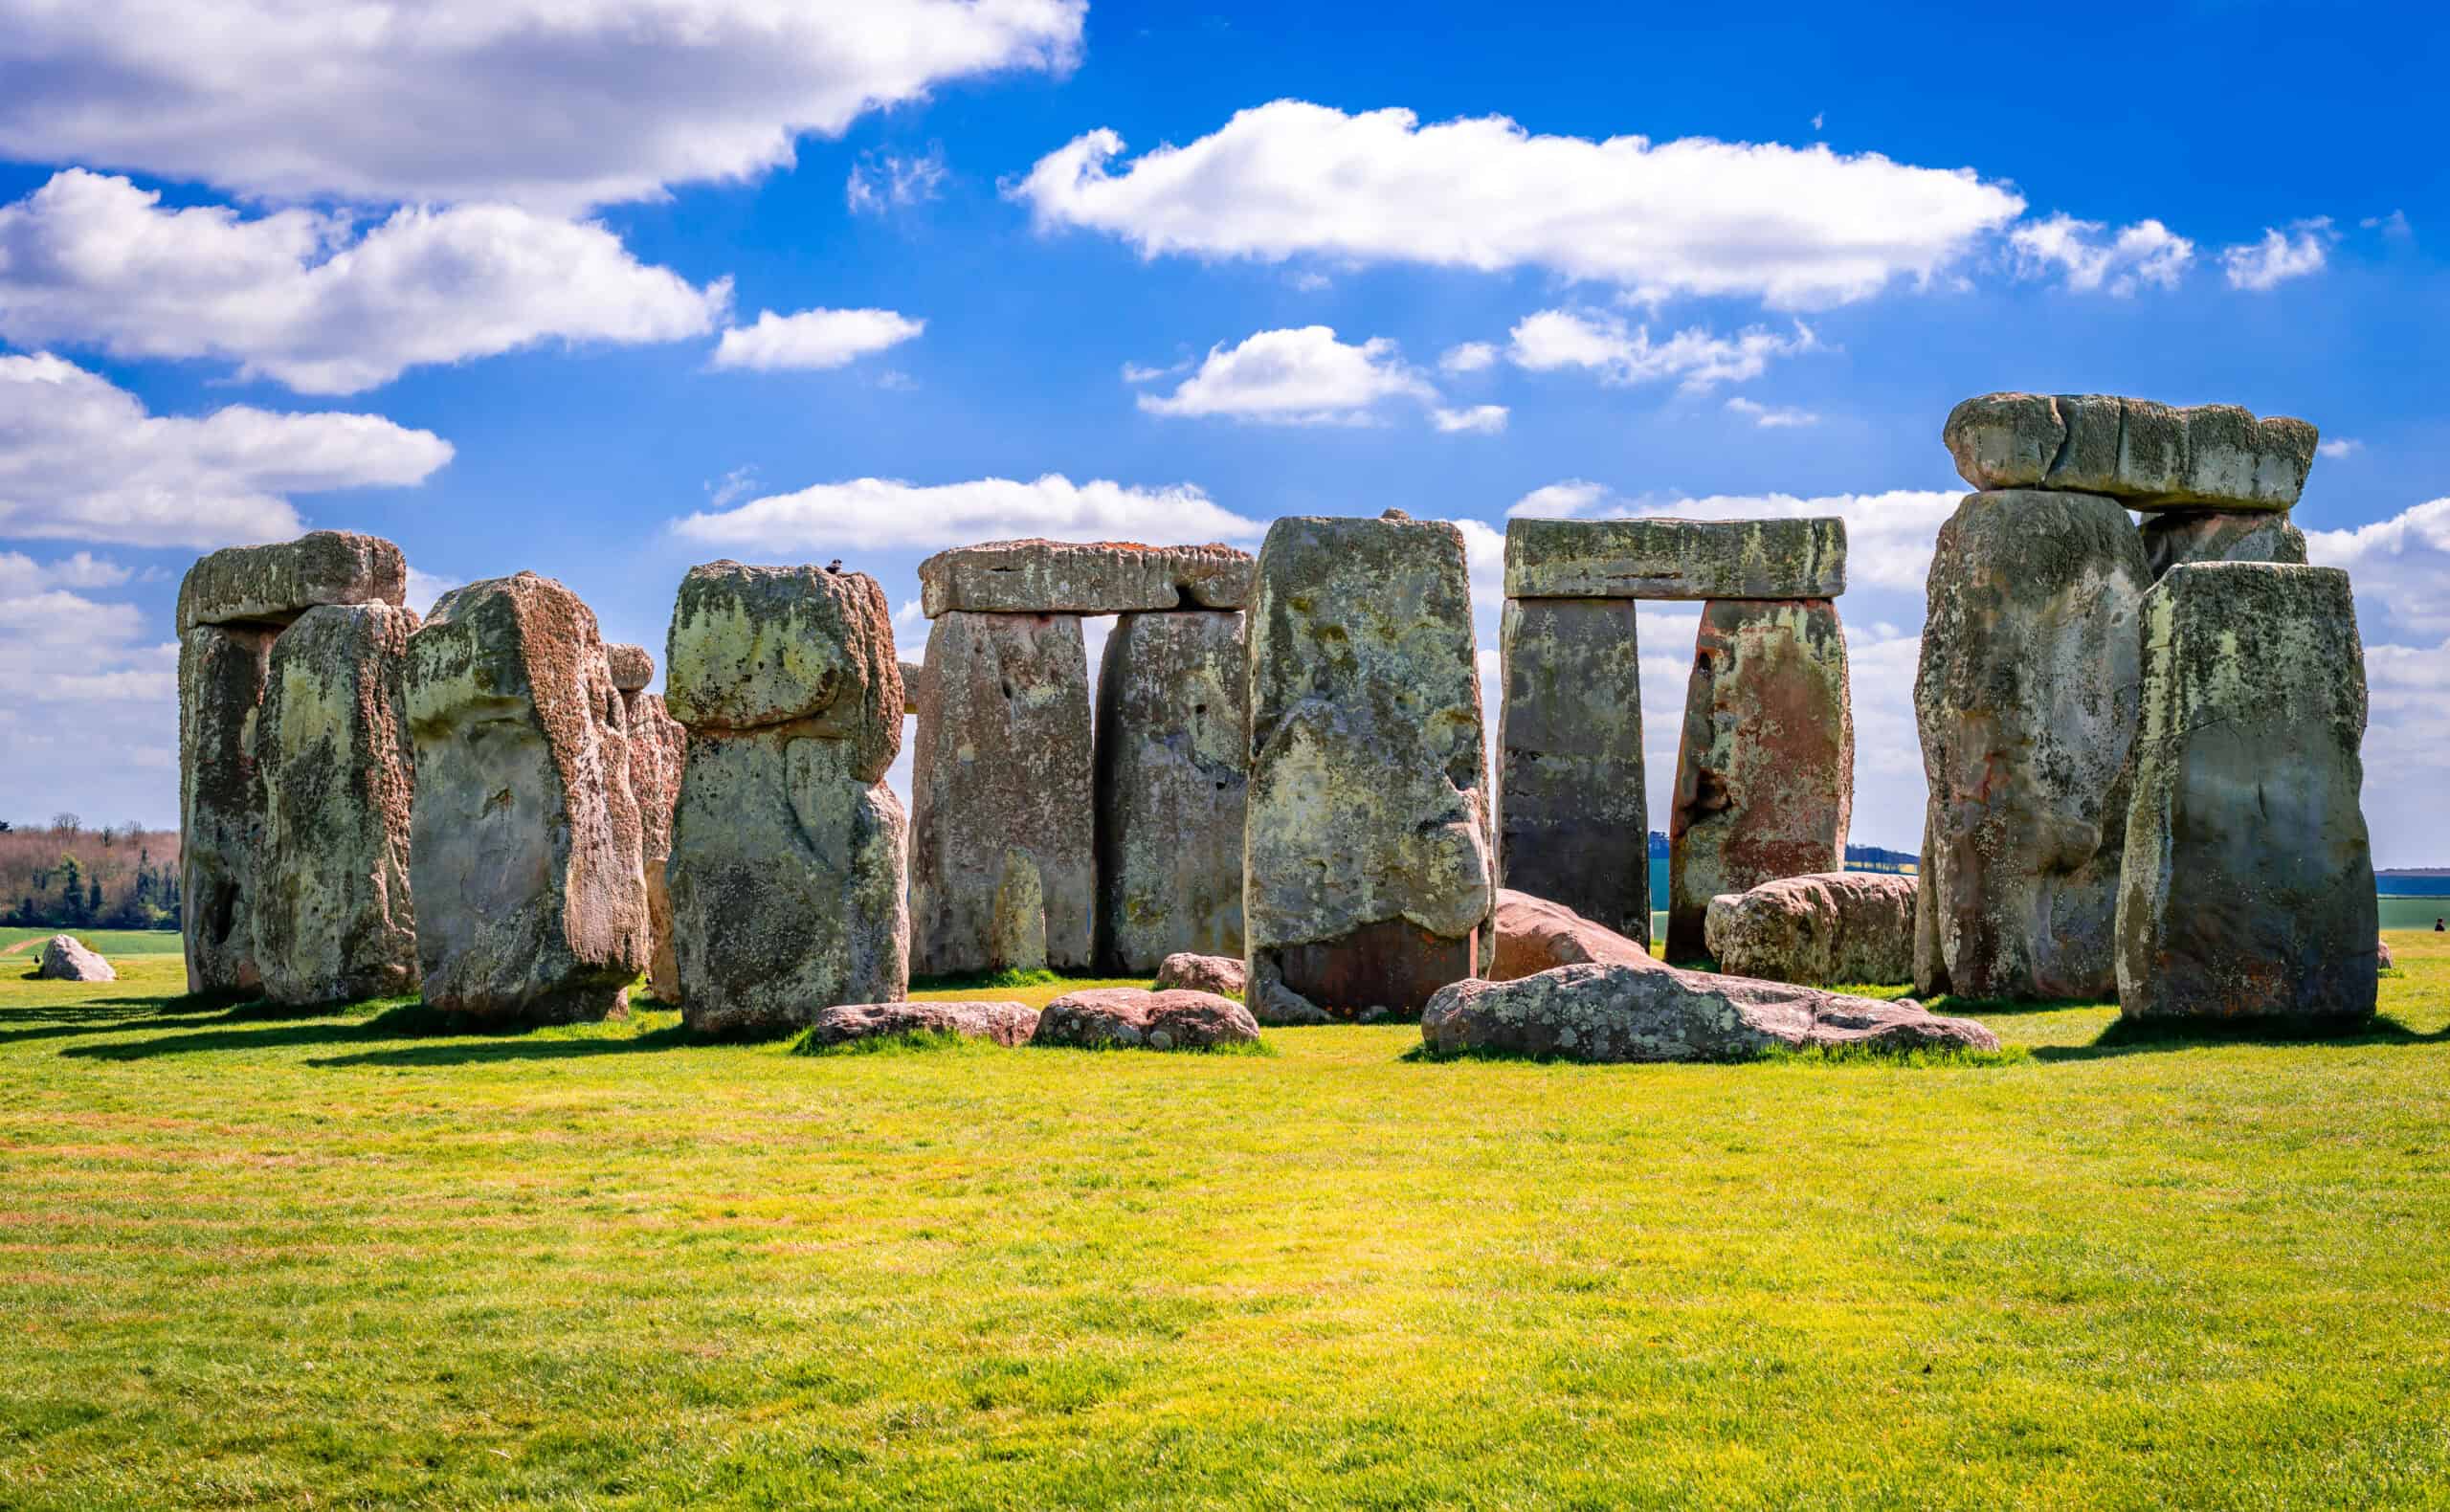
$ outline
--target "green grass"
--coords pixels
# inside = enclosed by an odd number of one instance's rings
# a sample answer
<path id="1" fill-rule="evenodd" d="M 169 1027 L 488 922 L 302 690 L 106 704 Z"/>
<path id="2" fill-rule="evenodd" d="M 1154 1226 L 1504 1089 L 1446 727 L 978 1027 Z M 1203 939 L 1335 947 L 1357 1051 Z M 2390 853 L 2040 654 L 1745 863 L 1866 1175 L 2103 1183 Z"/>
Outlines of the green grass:
<path id="1" fill-rule="evenodd" d="M 1269 1057 L 1004 1050 L 795 1056 L 789 1043 L 698 1044 L 651 1005 L 620 1024 L 454 1035 L 411 1004 L 297 1018 L 183 1002 L 176 955 L 126 959 L 118 984 L 0 984 L 0 1506 L 1381 1505 L 1851 1507 L 2450 1505 L 2450 944 L 2401 934 L 2379 1028 L 2344 1044 L 2125 1035 L 2099 1006 L 1984 1012 L 2011 1053 L 1971 1063 L 1800 1056 L 1740 1066 L 1612 1067 L 1406 1059 L 1418 1033 L 1396 1025 L 1269 1031 Z"/>
<path id="2" fill-rule="evenodd" d="M 52 927 L 0 926 L 0 952 L 27 942 L 34 942 L 10 958 L 38 956 L 41 943 L 59 933 L 70 933 L 95 950 L 112 958 L 125 954 L 155 954 L 183 955 L 182 935 L 175 930 L 62 929 Z"/>

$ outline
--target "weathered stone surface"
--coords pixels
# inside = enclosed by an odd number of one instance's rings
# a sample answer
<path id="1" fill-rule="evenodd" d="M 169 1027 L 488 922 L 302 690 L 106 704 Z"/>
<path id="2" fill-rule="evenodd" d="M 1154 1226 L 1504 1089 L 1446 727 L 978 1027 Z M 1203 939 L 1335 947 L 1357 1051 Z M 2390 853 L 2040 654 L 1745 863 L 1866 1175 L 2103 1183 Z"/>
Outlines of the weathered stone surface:
<path id="1" fill-rule="evenodd" d="M 1811 986 L 1838 983 L 1894 984 L 1913 981 L 1918 882 L 1914 876 L 1862 872 L 1839 872 L 1778 879 L 1711 901 L 1704 927 L 1709 952 L 1722 971 L 1735 975 Z"/>
<path id="2" fill-rule="evenodd" d="M 608 643 L 605 647 L 608 668 L 613 686 L 625 696 L 640 692 L 651 684 L 655 673 L 655 659 L 645 647 L 624 643 Z"/>
<path id="3" fill-rule="evenodd" d="M 1596 964 L 1649 966 L 1657 962 L 1647 945 L 1586 918 L 1560 903 L 1512 889 L 1498 890 L 1491 926 L 1493 941 L 1484 967 L 1491 980 L 1509 981 L 1565 965 Z"/>
<path id="4" fill-rule="evenodd" d="M 924 673 L 924 664 L 905 660 L 898 663 L 904 690 L 904 702 L 903 711 L 905 715 L 917 715 L 920 693 L 920 682 Z"/>
<path id="5" fill-rule="evenodd" d="M 118 980 L 117 973 L 104 957 L 92 950 L 71 935 L 57 933 L 45 943 L 35 974 L 38 979 L 84 982 L 106 982 Z"/>
<path id="6" fill-rule="evenodd" d="M 1096 730 L 1098 959 L 1117 974 L 1147 973 L 1174 952 L 1240 955 L 1242 948 L 1242 851 L 1246 795 L 1247 680 L 1238 611 L 1132 612 L 1118 619 L 1104 645 L 1099 686 Z"/>
<path id="7" fill-rule="evenodd" d="M 2174 567 L 2145 600 L 2143 712 L 2118 913 L 2117 984 L 2123 1013 L 2132 1017 L 2282 1017 L 2360 1022 L 2375 1011 L 2378 905 L 2362 796 L 2361 745 L 2368 710 L 2362 649 L 2349 576 L 2336 568 L 2229 562 Z"/>
<path id="8" fill-rule="evenodd" d="M 2114 500 L 2078 493 L 2005 492 L 1970 495 L 1942 529 L 1932 564 L 1915 699 L 1930 804 L 1918 904 L 1917 989 L 1980 999 L 2105 997 L 2115 988 L 2113 927 L 2141 677 L 2140 611 L 2149 578 L 2137 531 Z"/>
<path id="9" fill-rule="evenodd" d="M 1245 923 L 1249 1002 L 1262 1022 L 1415 1014 L 1437 987 L 1471 973 L 1492 900 L 1492 860 L 1464 542 L 1452 524 L 1398 519 L 1283 518 L 1273 523 L 1259 557 L 1248 634 L 1252 754 L 1246 831 Z"/>
<path id="10" fill-rule="evenodd" d="M 1086 989 L 1057 999 L 1040 1013 L 1030 1043 L 1040 1046 L 1122 1047 L 1160 1050 L 1201 1050 L 1228 1044 L 1256 1042 L 1259 1036 L 1258 1024 L 1243 1005 L 1209 992 L 1179 989 L 1153 991 L 1125 988 Z"/>
<path id="11" fill-rule="evenodd" d="M 851 742 L 807 736 L 786 725 L 763 731 L 690 731 L 667 871 L 683 1022 L 706 1034 L 765 1031 L 809 1023 L 816 1012 L 835 1004 L 899 1001 L 909 988 L 908 924 L 902 884 L 908 832 L 901 802 L 888 786 L 858 777 Z"/>
<path id="12" fill-rule="evenodd" d="M 1501 885 L 1554 900 L 1647 946 L 1651 935 L 1650 857 L 1635 602 L 1629 599 L 1508 599 L 1502 620 L 1503 692 L 1499 739 L 1498 870 Z"/>
<path id="13" fill-rule="evenodd" d="M 256 745 L 265 791 L 264 825 L 253 928 L 264 996 L 278 1004 L 307 1005 L 412 993 L 418 985 L 417 933 L 412 888 L 411 830 L 416 762 L 405 717 L 403 677 L 409 639 L 419 624 L 415 611 L 386 605 L 321 605 L 299 617 L 274 643 Z"/>
<path id="14" fill-rule="evenodd" d="M 225 548 L 199 558 L 182 581 L 175 621 L 181 634 L 199 625 L 246 623 L 277 626 L 291 621 L 312 607 L 328 604 L 405 604 L 407 570 L 404 555 L 394 543 L 356 531 L 313 531 L 287 543 Z"/>
<path id="15" fill-rule="evenodd" d="M 1464 980 L 1440 990 L 1422 1017 L 1423 1041 L 1438 1053 L 1476 1051 L 1595 1062 L 1629 1062 L 1745 1059 L 1775 1048 L 1862 1046 L 1885 1050 L 1944 1049 L 1996 1051 L 1993 1034 L 1971 1020 L 1936 1016 L 1910 1000 L 1888 1002 L 1834 994 L 1804 987 L 1686 970 L 1653 963 L 1565 966 L 1509 982 Z"/>
<path id="16" fill-rule="evenodd" d="M 622 695 L 628 719 L 631 787 L 639 811 L 641 863 L 646 888 L 650 957 L 646 974 L 655 996 L 667 1005 L 679 1006 L 680 989 L 672 933 L 672 916 L 667 873 L 673 821 L 685 762 L 687 740 L 685 728 L 670 717 L 661 696 L 640 692 Z"/>
<path id="17" fill-rule="evenodd" d="M 1686 961 L 1706 954 L 1705 921 L 1710 899 L 1779 878 L 1839 870 L 1851 818 L 1854 745 L 1846 644 L 1836 607 L 1827 601 L 1714 600 L 1704 608 L 1688 686 L 1670 823 L 1668 958 Z"/>
<path id="18" fill-rule="evenodd" d="M 2377 965 L 2380 969 L 2394 969 L 2394 964 L 2392 952 L 2387 943 L 2377 941 Z"/>
<path id="19" fill-rule="evenodd" d="M 1243 962 L 1238 958 L 1204 955 L 1184 952 L 1166 956 L 1155 974 L 1153 985 L 1159 990 L 1181 989 L 1233 997 L 1242 997 L 1246 987 L 1246 974 Z"/>
<path id="20" fill-rule="evenodd" d="M 1247 603 L 1253 560 L 1248 553 L 1220 545 L 1160 546 L 1110 542 L 1084 544 L 1028 539 L 966 546 L 938 553 L 920 564 L 924 613 L 932 618 L 953 611 L 1021 613 L 1102 614 L 1183 609 L 1239 610 Z"/>
<path id="21" fill-rule="evenodd" d="M 2106 496 L 2132 509 L 2283 511 L 2296 504 L 2314 456 L 2319 433 L 2306 421 L 2279 417 L 2259 420 L 2241 408 L 2216 405 L 2178 409 L 2146 400 L 2105 395 L 2046 395 L 2002 392 L 1965 400 L 1949 414 L 1942 436 L 1963 478 L 1979 490 L 2046 489 Z"/>
<path id="22" fill-rule="evenodd" d="M 914 753 L 914 829 L 910 867 L 913 971 L 930 976 L 1014 968 L 1081 969 L 1092 964 L 1096 830 L 1089 689 L 1081 624 L 1077 616 L 951 612 L 931 623 Z"/>
<path id="23" fill-rule="evenodd" d="M 256 735 L 275 633 L 262 627 L 198 626 L 182 634 L 179 663 L 181 758 L 183 943 L 189 992 L 253 991 L 261 985 L 252 927 L 265 795 L 256 757 Z"/>
<path id="24" fill-rule="evenodd" d="M 671 716 L 694 733 L 793 724 L 805 735 L 848 741 L 854 748 L 853 773 L 867 782 L 880 781 L 900 751 L 904 699 L 886 599 L 867 574 L 812 567 L 751 567 L 725 560 L 692 567 L 682 580 L 667 639 L 665 698 Z"/>
<path id="25" fill-rule="evenodd" d="M 988 1040 L 1010 1048 L 1028 1042 L 1038 1022 L 1039 1012 L 1016 1001 L 967 1000 L 963 1001 L 895 1002 L 839 1005 L 817 1012 L 809 1023 L 808 1043 L 817 1046 L 834 1046 L 860 1040 L 917 1034 L 947 1034 Z"/>
<path id="26" fill-rule="evenodd" d="M 2142 527 L 2141 537 L 2149 572 L 2156 581 L 2174 567 L 2194 562 L 2229 561 L 2268 562 L 2303 565 L 2307 561 L 2305 538 L 2285 514 L 2246 514 L 2173 511 L 2148 516 Z"/>
<path id="27" fill-rule="evenodd" d="M 627 763 L 624 711 L 607 671 L 594 614 L 560 583 L 526 572 L 478 582 L 446 593 L 409 643 L 404 693 L 418 778 L 412 812 L 412 860 L 423 996 L 428 1005 L 486 1017 L 562 1021 L 624 1011 L 627 985 L 647 963 L 647 928 L 638 818 Z"/>
<path id="28" fill-rule="evenodd" d="M 1661 600 L 1833 598 L 1844 591 L 1846 538 L 1842 518 L 1825 517 L 1726 521 L 1655 519 L 1598 521 L 1520 518 L 1507 523 L 1504 590 L 1510 598 L 1621 598 Z"/>

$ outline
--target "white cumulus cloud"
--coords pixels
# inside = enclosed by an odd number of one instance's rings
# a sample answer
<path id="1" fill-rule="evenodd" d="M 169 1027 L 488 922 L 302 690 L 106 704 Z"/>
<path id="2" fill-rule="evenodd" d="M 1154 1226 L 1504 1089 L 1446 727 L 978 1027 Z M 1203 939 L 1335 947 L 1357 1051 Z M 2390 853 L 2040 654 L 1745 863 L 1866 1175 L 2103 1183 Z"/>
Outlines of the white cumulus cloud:
<path id="1" fill-rule="evenodd" d="M 1494 366 L 1499 356 L 1498 348 L 1489 342 L 1466 342 L 1451 347 L 1441 354 L 1438 365 L 1441 371 L 1454 375 L 1481 371 Z"/>
<path id="2" fill-rule="evenodd" d="M 715 368 L 762 370 L 834 368 L 920 336 L 926 322 L 881 308 L 813 309 L 784 317 L 765 309 L 752 325 L 725 330 L 710 362 Z"/>
<path id="3" fill-rule="evenodd" d="M 940 548 L 991 540 L 1036 537 L 1063 540 L 1256 541 L 1264 531 L 1264 523 L 1229 512 L 1193 484 L 1146 489 L 1101 479 L 1077 484 L 1058 473 L 1030 480 L 991 478 L 935 486 L 868 477 L 754 500 L 730 509 L 694 513 L 671 523 L 675 535 L 717 547 L 819 555 L 851 549 Z"/>
<path id="4" fill-rule="evenodd" d="M 1482 404 L 1458 409 L 1433 407 L 1430 412 L 1435 428 L 1443 433 L 1500 434 L 1505 429 L 1509 414 L 1506 407 L 1494 404 Z"/>
<path id="5" fill-rule="evenodd" d="M 1043 228 L 1077 227 L 1114 234 L 1148 254 L 1270 260 L 1307 255 L 1358 264 L 1403 263 L 1493 271 L 1531 267 L 1641 293 L 1753 296 L 1778 307 L 1818 307 L 1864 298 L 1900 279 L 1929 280 L 2023 211 L 2019 195 L 1967 169 L 1944 170 L 1901 164 L 1877 154 L 1840 155 L 1819 145 L 1535 135 L 1503 116 L 1423 123 L 1399 107 L 1354 114 L 1304 101 L 1281 100 L 1236 113 L 1219 130 L 1181 146 L 1159 146 L 1116 168 L 1125 143 L 1110 128 L 1088 132 L 1041 159 L 1013 189 Z"/>
<path id="6" fill-rule="evenodd" d="M 2344 460 L 2363 448 L 2363 442 L 2353 438 L 2340 437 L 2321 442 L 2316 449 L 2322 456 L 2338 460 Z"/>
<path id="7" fill-rule="evenodd" d="M 1393 341 L 1378 337 L 1355 345 L 1340 342 L 1330 326 L 1311 326 L 1257 332 L 1233 347 L 1214 346 L 1199 367 L 1169 394 L 1142 393 L 1136 402 L 1144 411 L 1166 416 L 1224 416 L 1263 423 L 1298 425 L 1368 423 L 1381 401 L 1398 397 L 1434 403 L 1437 396 L 1427 380 L 1400 361 Z"/>
<path id="8" fill-rule="evenodd" d="M 2327 265 L 2328 245 L 2337 238 L 2328 216 L 2294 222 L 2286 233 L 2268 227 L 2260 241 L 2229 247 L 2220 256 L 2229 286 L 2254 292 L 2267 292 L 2282 282 L 2318 273 Z"/>
<path id="9" fill-rule="evenodd" d="M 71 168 L 0 211 L 0 337 L 20 345 L 91 346 L 123 358 L 218 358 L 303 392 L 345 394 L 379 386 L 410 367 L 488 356 L 547 341 L 657 343 L 701 335 L 717 325 L 730 303 L 725 280 L 699 289 L 669 270 L 639 264 L 610 231 L 498 205 L 404 209 L 363 230 L 341 217 L 292 209 L 249 218 L 225 206 L 164 209 L 159 196 L 123 179 Z"/>
<path id="10" fill-rule="evenodd" d="M 2364 634 L 2372 640 L 2388 629 L 2426 635 L 2450 634 L 2450 496 L 2417 504 L 2394 516 L 2355 528 L 2305 531 L 2310 563 L 2348 569 L 2358 596 Z"/>
<path id="11" fill-rule="evenodd" d="M 1591 371 L 1609 384 L 1629 385 L 1674 378 L 1688 391 L 1704 391 L 1722 383 L 1745 381 L 1759 376 L 1773 359 L 1811 351 L 1818 345 L 1811 329 L 1798 321 L 1789 336 L 1754 326 L 1729 339 L 1694 326 L 1654 343 L 1646 326 L 1630 325 L 1620 317 L 1607 311 L 1547 309 L 1524 318 L 1511 330 L 1506 356 L 1518 367 L 1538 372 L 1575 367 Z"/>
<path id="12" fill-rule="evenodd" d="M 195 418 L 149 415 L 137 397 L 55 355 L 0 356 L 0 537 L 79 540 L 203 549 L 290 537 L 304 527 L 287 495 L 419 483 L 452 457 L 452 446 L 430 432 L 406 429 L 377 415 L 337 412 L 287 413 L 236 405 Z"/>
<path id="13" fill-rule="evenodd" d="M 1734 396 L 1726 401 L 1725 407 L 1728 411 L 1750 419 L 1757 427 L 1767 429 L 1799 428 L 1816 425 L 1821 417 L 1815 412 L 1798 408 L 1767 406 L 1741 396 Z"/>
<path id="14" fill-rule="evenodd" d="M 2019 275 L 2030 278 L 2061 277 L 2065 287 L 2074 292 L 2105 291 L 2117 298 L 2130 297 L 2145 285 L 2174 289 L 2194 257 L 2194 242 L 2173 233 L 2158 219 L 2145 219 L 2109 235 L 2105 223 L 2079 219 L 2062 212 L 2015 227 L 2008 237 Z"/>
<path id="15" fill-rule="evenodd" d="M 1080 54 L 1086 0 L 221 0 L 189 5 L 148 0 L 0 0 L 0 156 L 33 162 L 80 162 L 219 186 L 250 196 L 377 203 L 501 200 L 557 211 L 654 196 L 672 184 L 742 179 L 791 163 L 799 134 L 837 135 L 863 113 L 922 98 L 947 81 L 1007 70 L 1066 71 Z"/>

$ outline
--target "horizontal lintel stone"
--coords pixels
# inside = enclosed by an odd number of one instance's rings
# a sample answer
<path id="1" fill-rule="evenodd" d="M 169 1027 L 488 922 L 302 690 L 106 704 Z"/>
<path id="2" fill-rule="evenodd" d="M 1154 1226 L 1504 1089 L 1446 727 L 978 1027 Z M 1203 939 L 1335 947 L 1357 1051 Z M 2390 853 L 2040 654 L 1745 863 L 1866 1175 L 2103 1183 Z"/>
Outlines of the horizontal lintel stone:
<path id="1" fill-rule="evenodd" d="M 964 546 L 938 553 L 920 564 L 924 613 L 931 619 L 948 611 L 1101 614 L 1182 609 L 1241 609 L 1250 592 L 1253 558 L 1248 553 L 1218 544 L 1163 546 L 1110 542 L 1083 544 L 1029 539 Z"/>
<path id="2" fill-rule="evenodd" d="M 1845 523 L 1836 516 L 1726 521 L 1655 519 L 1594 521 L 1516 518 L 1507 527 L 1504 588 L 1511 598 L 1621 598 L 1665 600 L 1835 598 L 1845 590 Z"/>
<path id="3" fill-rule="evenodd" d="M 176 623 L 180 634 L 198 625 L 257 623 L 287 624 L 318 605 L 365 603 L 402 606 L 406 601 L 407 568 L 402 549 L 388 540 L 357 532 L 322 529 L 284 543 L 225 548 L 199 558 L 183 580 L 176 606 Z"/>

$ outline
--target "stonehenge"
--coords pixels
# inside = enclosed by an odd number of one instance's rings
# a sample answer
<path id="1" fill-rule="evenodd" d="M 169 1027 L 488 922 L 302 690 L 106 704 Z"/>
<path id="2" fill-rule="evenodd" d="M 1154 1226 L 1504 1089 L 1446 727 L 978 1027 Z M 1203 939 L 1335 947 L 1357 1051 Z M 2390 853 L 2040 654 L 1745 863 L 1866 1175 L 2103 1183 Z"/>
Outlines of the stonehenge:
<path id="1" fill-rule="evenodd" d="M 1494 884 L 1465 545 L 1457 527 L 1391 511 L 1375 520 L 1288 516 L 1272 523 L 1258 556 L 1247 636 L 1251 738 L 1244 875 L 1246 1001 L 1261 1023 L 1414 1017 L 1438 989 L 1475 973 Z"/>
<path id="2" fill-rule="evenodd" d="M 525 572 L 469 584 L 444 594 L 408 643 L 404 696 L 419 778 L 412 808 L 412 875 L 418 899 L 417 948 L 427 1004 L 481 1019 L 554 1022 L 601 1017 L 626 1011 L 628 987 L 647 964 L 647 920 L 637 809 L 628 768 L 623 706 L 612 681 L 594 614 L 569 589 L 553 580 Z"/>
<path id="3" fill-rule="evenodd" d="M 907 992 L 910 935 L 902 898 L 907 829 L 901 802 L 881 779 L 900 750 L 904 697 L 883 591 L 871 576 L 824 568 L 749 567 L 725 560 L 691 568 L 679 587 L 667 643 L 667 709 L 686 733 L 684 764 L 670 831 L 667 873 L 679 1001 L 686 1026 L 703 1033 L 760 1031 L 808 1023 L 817 1012 L 842 1004 L 899 1001 Z"/>
<path id="4" fill-rule="evenodd" d="M 1246 1006 L 1210 992 L 1181 989 L 1153 990 L 1126 988 L 1090 988 L 1057 998 L 1040 1012 L 1029 1041 L 1032 1045 L 1081 1048 L 1132 1048 L 1158 1051 L 1201 1050 L 1258 1041 L 1259 1025 Z"/>
<path id="5" fill-rule="evenodd" d="M 654 657 L 642 647 L 615 644 L 607 646 L 607 667 L 622 700 L 627 721 L 631 788 L 639 812 L 641 861 L 646 889 L 649 935 L 648 981 L 654 996 L 668 1007 L 679 1005 L 679 986 L 672 935 L 672 919 L 666 866 L 670 854 L 671 830 L 685 756 L 687 732 L 670 716 L 663 697 L 644 691 L 654 677 Z"/>
<path id="6" fill-rule="evenodd" d="M 972 1000 L 963 1001 L 891 1002 L 837 1005 L 818 1011 L 810 1022 L 803 1044 L 810 1049 L 827 1049 L 871 1040 L 919 1034 L 949 1034 L 1012 1047 L 1027 1043 L 1038 1023 L 1039 1012 L 1018 1001 Z"/>
<path id="7" fill-rule="evenodd" d="M 1853 792 L 1853 720 L 1844 638 L 1834 601 L 1845 586 L 1845 528 L 1836 517 L 1736 521 L 1514 519 L 1506 533 L 1498 872 L 1503 886 L 1546 897 L 1647 946 L 1652 909 L 1634 603 L 1643 600 L 1702 600 L 1703 613 L 1687 696 L 1671 814 L 1667 954 L 1680 961 L 1705 954 L 1704 918 L 1712 897 L 1776 878 L 1841 867 Z"/>
<path id="8" fill-rule="evenodd" d="M 1802 985 L 1908 983 L 1913 979 L 1918 880 L 1913 876 L 1868 872 L 1837 872 L 1782 878 L 1711 900 L 1704 926 L 1710 955 L 1723 972 Z"/>

